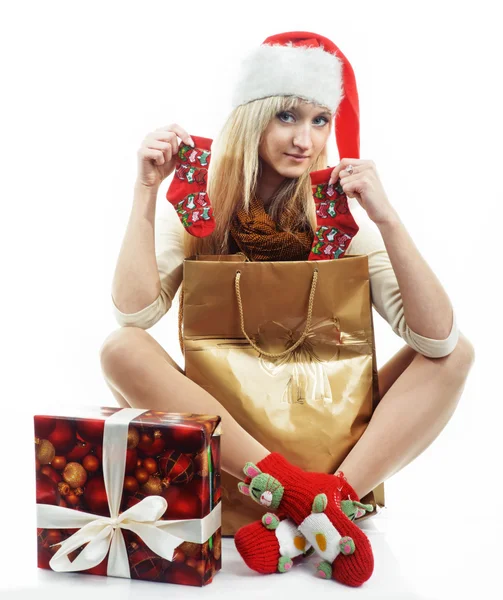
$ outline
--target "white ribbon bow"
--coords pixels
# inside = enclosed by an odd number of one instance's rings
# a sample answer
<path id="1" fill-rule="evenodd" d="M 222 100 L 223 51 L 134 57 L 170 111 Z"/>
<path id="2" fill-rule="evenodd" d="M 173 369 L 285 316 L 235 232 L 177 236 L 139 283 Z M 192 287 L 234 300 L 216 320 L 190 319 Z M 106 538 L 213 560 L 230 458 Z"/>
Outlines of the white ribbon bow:
<path id="1" fill-rule="evenodd" d="M 62 542 L 60 547 L 49 562 L 49 566 L 56 571 L 80 571 L 99 565 L 109 551 L 107 576 L 131 578 L 126 546 L 121 529 L 128 529 L 139 535 L 151 551 L 172 562 L 175 549 L 184 541 L 203 543 L 221 526 L 221 502 L 204 519 L 188 519 L 168 521 L 160 520 L 169 505 L 163 496 L 147 496 L 143 500 L 119 515 L 119 511 L 123 488 L 129 422 L 147 410 L 142 409 L 124 408 L 105 419 L 102 460 L 104 481 L 111 518 L 62 507 L 37 503 L 37 528 L 81 528 L 77 532 Z M 89 542 L 72 563 L 69 559 L 68 554 Z"/>

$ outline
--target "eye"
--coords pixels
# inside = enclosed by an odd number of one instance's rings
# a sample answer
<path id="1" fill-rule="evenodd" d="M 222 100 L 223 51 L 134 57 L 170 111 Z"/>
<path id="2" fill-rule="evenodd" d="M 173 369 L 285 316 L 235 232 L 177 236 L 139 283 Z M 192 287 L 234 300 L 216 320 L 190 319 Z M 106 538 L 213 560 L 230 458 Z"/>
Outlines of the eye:
<path id="1" fill-rule="evenodd" d="M 285 111 L 278 113 L 277 117 L 282 121 L 285 122 L 290 122 L 292 121 L 288 121 L 288 117 L 294 119 L 295 118 L 293 114 L 289 112 Z M 315 122 L 321 119 L 322 123 L 319 124 L 322 126 L 324 126 L 329 123 L 329 119 L 326 119 L 328 118 L 321 116 L 319 116 L 314 119 Z"/>
<path id="2" fill-rule="evenodd" d="M 293 115 L 291 113 L 284 111 L 277 115 L 280 120 L 284 121 L 283 117 L 286 115 L 288 117 L 292 117 L 293 119 Z"/>

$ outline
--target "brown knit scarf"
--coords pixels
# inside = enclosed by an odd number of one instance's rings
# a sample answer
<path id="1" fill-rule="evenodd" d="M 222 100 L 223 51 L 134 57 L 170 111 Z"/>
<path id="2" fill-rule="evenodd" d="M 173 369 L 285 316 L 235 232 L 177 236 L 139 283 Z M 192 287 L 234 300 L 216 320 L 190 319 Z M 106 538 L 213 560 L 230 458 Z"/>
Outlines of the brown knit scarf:
<path id="1" fill-rule="evenodd" d="M 300 261 L 307 260 L 313 244 L 314 237 L 312 231 L 297 231 L 290 233 L 283 231 L 267 213 L 262 202 L 254 197 L 250 204 L 250 210 L 248 214 L 243 208 L 239 209 L 231 223 L 230 230 L 239 250 L 245 254 L 251 261 Z"/>

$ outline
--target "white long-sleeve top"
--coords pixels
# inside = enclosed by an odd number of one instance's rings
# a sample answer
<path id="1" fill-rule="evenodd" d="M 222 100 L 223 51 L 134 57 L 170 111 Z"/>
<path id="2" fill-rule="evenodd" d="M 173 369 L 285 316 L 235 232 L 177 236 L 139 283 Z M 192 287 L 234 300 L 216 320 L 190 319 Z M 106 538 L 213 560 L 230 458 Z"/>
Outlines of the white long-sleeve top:
<path id="1" fill-rule="evenodd" d="M 410 329 L 405 320 L 403 304 L 397 280 L 381 235 L 377 227 L 369 218 L 365 210 L 353 199 L 348 199 L 350 210 L 359 228 L 346 251 L 346 255 L 367 255 L 368 259 L 372 304 L 381 317 L 387 321 L 394 332 L 416 351 L 427 357 L 438 358 L 445 356 L 452 352 L 460 336 L 454 313 L 451 331 L 447 338 L 441 340 L 424 337 Z M 183 248 L 183 235 L 184 229 L 175 211 L 170 206 L 165 215 L 156 217 L 155 238 L 156 256 L 162 291 L 156 300 L 138 312 L 126 314 L 120 311 L 112 301 L 114 315 L 120 326 L 133 326 L 148 329 L 158 322 L 170 308 L 174 297 L 182 282 L 184 253 Z"/>

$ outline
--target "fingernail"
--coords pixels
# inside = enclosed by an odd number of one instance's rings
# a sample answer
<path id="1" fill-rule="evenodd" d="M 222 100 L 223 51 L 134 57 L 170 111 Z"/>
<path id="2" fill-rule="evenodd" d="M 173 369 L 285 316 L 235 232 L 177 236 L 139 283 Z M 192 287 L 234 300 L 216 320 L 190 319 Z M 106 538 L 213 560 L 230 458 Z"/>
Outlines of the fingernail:
<path id="1" fill-rule="evenodd" d="M 193 146 L 194 148 L 195 144 L 193 140 L 191 139 L 193 138 L 189 138 L 189 144 Z"/>

